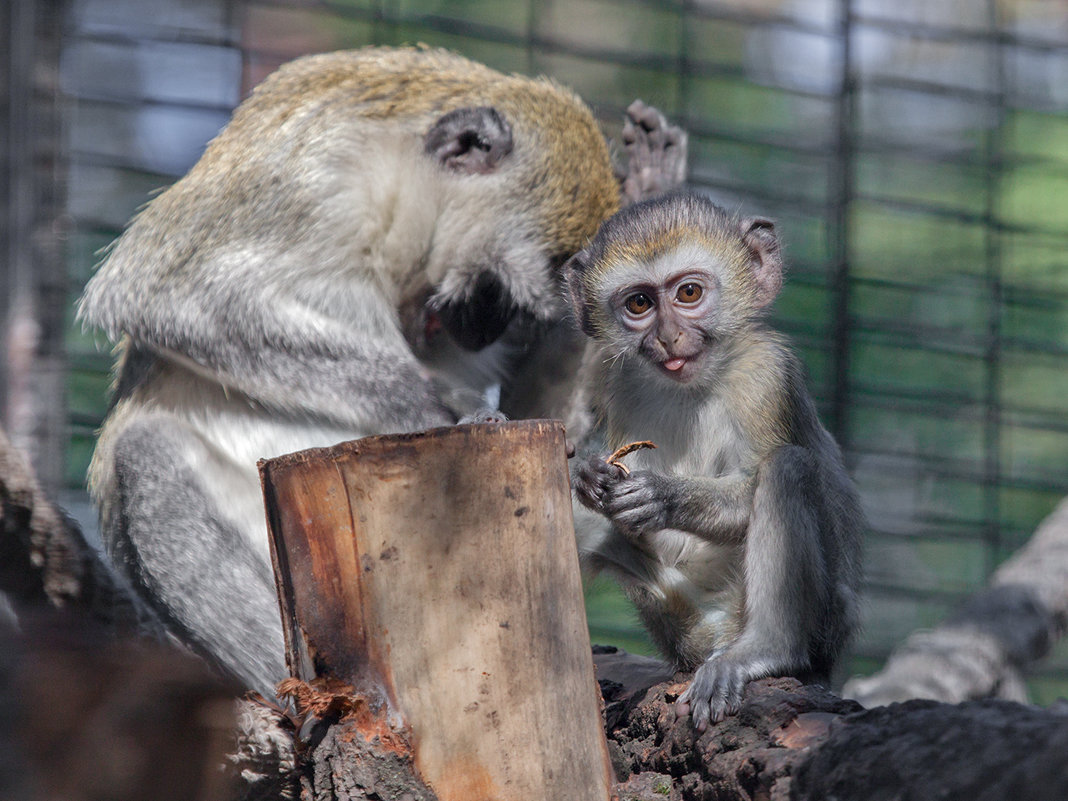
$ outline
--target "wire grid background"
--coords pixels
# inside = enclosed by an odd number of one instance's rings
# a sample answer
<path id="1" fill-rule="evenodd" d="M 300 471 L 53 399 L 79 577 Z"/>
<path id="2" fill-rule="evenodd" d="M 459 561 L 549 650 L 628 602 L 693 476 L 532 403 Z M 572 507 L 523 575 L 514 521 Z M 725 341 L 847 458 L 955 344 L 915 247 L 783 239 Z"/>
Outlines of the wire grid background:
<path id="1" fill-rule="evenodd" d="M 701 2 L 594 0 L 395 0 L 185 0 L 72 0 L 60 75 L 68 109 L 70 235 L 67 244 L 74 300 L 104 247 L 152 192 L 185 172 L 250 87 L 280 63 L 304 53 L 375 44 L 425 43 L 451 48 L 504 71 L 547 74 L 574 88 L 591 104 L 609 136 L 618 136 L 624 108 L 637 96 L 659 107 L 690 132 L 691 183 L 724 204 L 777 219 L 791 272 L 774 316 L 800 349 L 824 420 L 843 445 L 868 510 L 866 622 L 847 672 L 870 672 L 908 632 L 936 623 L 1022 543 L 1068 489 L 1068 12 L 1053 0 L 709 0 Z M 100 339 L 70 325 L 70 486 L 82 486 L 95 430 L 104 412 L 110 358 Z M 638 624 L 610 586 L 598 583 L 589 594 L 593 640 L 646 649 Z M 1068 649 L 1061 649 L 1031 680 L 1035 700 L 1050 701 L 1068 687 Z"/>

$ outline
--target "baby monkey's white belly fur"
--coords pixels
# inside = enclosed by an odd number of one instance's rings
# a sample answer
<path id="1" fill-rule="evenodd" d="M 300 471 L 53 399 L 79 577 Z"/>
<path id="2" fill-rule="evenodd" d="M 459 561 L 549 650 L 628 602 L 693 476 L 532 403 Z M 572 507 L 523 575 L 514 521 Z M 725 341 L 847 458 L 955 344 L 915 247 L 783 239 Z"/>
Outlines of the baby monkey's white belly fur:
<path id="1" fill-rule="evenodd" d="M 738 448 L 740 441 L 724 403 L 706 400 L 705 405 L 692 408 L 684 404 L 670 403 L 647 407 L 640 404 L 617 410 L 609 426 L 612 447 L 639 440 L 650 440 L 658 447 L 633 453 L 625 458 L 629 470 L 649 470 L 656 473 L 716 478 L 743 470 L 746 457 L 752 457 Z M 745 544 L 725 545 L 710 542 L 692 533 L 673 529 L 664 529 L 645 536 L 640 546 L 658 565 L 653 576 L 638 571 L 620 578 L 645 582 L 644 590 L 672 607 L 684 602 L 700 615 L 699 627 L 712 642 L 720 642 L 735 636 L 738 632 L 721 630 L 723 625 L 744 602 L 741 591 Z M 608 536 L 626 536 L 617 530 Z"/>

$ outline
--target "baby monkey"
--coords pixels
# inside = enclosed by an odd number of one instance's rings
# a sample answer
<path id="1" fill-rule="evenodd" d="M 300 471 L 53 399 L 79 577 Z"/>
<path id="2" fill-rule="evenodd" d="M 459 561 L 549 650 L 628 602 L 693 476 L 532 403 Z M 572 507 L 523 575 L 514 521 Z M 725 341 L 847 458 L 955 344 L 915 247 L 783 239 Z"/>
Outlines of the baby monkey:
<path id="1" fill-rule="evenodd" d="M 603 224 L 592 243 L 568 262 L 566 273 L 571 300 L 582 329 L 595 341 L 586 359 L 583 387 L 604 451 L 580 458 L 572 469 L 576 498 L 597 516 L 576 508 L 579 548 L 587 571 L 607 570 L 619 580 L 659 648 L 681 669 L 697 671 L 675 708 L 700 730 L 738 711 L 749 680 L 784 674 L 824 683 L 857 622 L 861 512 L 838 445 L 820 423 L 804 382 L 804 369 L 785 339 L 761 319 L 782 286 L 783 263 L 772 221 L 757 217 L 738 219 L 695 193 L 673 193 L 627 207 Z M 657 447 L 628 455 L 629 472 L 607 462 L 604 454 L 634 440 L 652 440 Z"/>

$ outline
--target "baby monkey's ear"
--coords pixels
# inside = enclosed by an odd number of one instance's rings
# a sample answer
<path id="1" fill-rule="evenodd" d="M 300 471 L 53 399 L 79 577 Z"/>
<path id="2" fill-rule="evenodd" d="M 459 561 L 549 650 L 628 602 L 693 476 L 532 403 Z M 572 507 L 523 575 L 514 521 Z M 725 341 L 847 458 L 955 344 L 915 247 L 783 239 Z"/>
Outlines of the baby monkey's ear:
<path id="1" fill-rule="evenodd" d="M 589 265 L 590 256 L 588 250 L 581 250 L 564 264 L 562 271 L 574 315 L 583 333 L 592 337 L 595 333 L 586 296 L 586 292 L 583 277 L 585 271 Z"/>
<path id="2" fill-rule="evenodd" d="M 424 151 L 448 170 L 470 174 L 491 172 L 511 153 L 513 146 L 512 130 L 506 119 L 493 107 L 465 107 L 449 112 L 438 119 L 424 137 Z"/>
<path id="3" fill-rule="evenodd" d="M 775 233 L 773 221 L 760 217 L 749 217 L 740 221 L 739 226 L 743 241 L 750 255 L 750 263 L 756 287 L 756 302 L 759 309 L 769 305 L 778 295 L 783 283 L 783 264 L 779 241 Z"/>

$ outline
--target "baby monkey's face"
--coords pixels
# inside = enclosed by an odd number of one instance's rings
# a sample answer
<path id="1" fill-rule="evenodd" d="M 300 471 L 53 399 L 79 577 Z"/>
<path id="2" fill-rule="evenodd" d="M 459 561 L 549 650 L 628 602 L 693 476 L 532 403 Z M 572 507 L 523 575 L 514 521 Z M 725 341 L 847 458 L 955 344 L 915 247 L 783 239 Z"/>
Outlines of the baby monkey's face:
<path id="1" fill-rule="evenodd" d="M 573 308 L 584 331 L 603 345 L 605 352 L 618 362 L 648 363 L 653 374 L 673 384 L 706 384 L 713 379 L 735 343 L 742 342 L 780 290 L 783 267 L 772 222 L 761 218 L 740 218 L 729 214 L 700 195 L 673 193 L 629 206 L 605 222 L 590 245 L 564 267 Z"/>
<path id="2" fill-rule="evenodd" d="M 611 318 L 617 325 L 620 344 L 629 346 L 655 366 L 656 370 L 673 381 L 686 384 L 700 374 L 708 352 L 717 342 L 716 330 L 721 318 L 722 281 L 712 254 L 698 244 L 685 243 L 655 259 L 621 268 L 618 275 L 622 282 L 603 300 Z"/>

